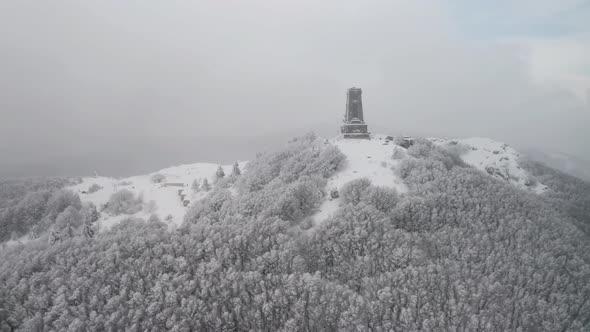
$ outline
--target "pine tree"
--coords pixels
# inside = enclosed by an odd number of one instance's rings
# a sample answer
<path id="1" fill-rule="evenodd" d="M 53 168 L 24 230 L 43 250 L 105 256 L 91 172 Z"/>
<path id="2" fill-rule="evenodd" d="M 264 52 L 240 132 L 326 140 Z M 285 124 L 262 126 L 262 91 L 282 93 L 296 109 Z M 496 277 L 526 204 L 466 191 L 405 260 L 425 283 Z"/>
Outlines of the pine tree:
<path id="1" fill-rule="evenodd" d="M 236 161 L 233 166 L 232 172 L 232 176 L 236 177 L 237 176 L 241 175 L 241 170 L 240 170 L 238 162 Z"/>
<path id="2" fill-rule="evenodd" d="M 199 181 L 196 178 L 193 182 L 191 187 L 193 191 L 194 192 L 196 193 L 200 191 L 201 188 L 200 187 Z"/>
<path id="3" fill-rule="evenodd" d="M 203 180 L 201 188 L 205 191 L 207 192 L 211 190 L 211 185 L 210 185 L 208 180 L 206 178 L 204 179 Z"/>
<path id="4" fill-rule="evenodd" d="M 60 241 L 60 235 L 58 231 L 52 230 L 50 234 L 49 239 L 48 239 L 50 244 L 53 244 Z"/>
<path id="5" fill-rule="evenodd" d="M 219 179 L 223 178 L 225 175 L 225 173 L 222 167 L 220 166 L 218 166 L 218 168 L 216 172 L 216 178 Z"/>
<path id="6" fill-rule="evenodd" d="M 64 212 L 60 213 L 56 219 L 55 223 L 53 227 L 62 234 L 65 238 L 69 238 L 73 237 L 75 228 L 76 229 L 83 225 L 83 219 L 78 210 L 72 206 L 69 206 Z"/>
<path id="7" fill-rule="evenodd" d="M 94 204 L 90 203 L 87 207 L 84 208 L 83 216 L 84 220 L 84 224 L 89 225 L 93 224 L 95 222 L 100 218 L 100 214 L 97 210 L 96 206 Z"/>
<path id="8" fill-rule="evenodd" d="M 93 238 L 94 236 L 94 231 L 91 226 L 91 224 L 86 223 L 84 226 L 83 233 L 84 237 L 88 239 Z"/>

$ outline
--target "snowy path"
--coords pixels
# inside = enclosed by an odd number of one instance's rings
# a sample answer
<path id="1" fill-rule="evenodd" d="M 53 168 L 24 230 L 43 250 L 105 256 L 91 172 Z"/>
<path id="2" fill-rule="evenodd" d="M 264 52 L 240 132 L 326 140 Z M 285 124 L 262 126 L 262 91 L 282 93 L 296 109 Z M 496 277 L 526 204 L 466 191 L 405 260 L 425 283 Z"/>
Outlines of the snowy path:
<path id="1" fill-rule="evenodd" d="M 368 140 L 364 139 L 345 139 L 341 138 L 333 139 L 329 143 L 336 146 L 346 155 L 347 159 L 346 165 L 329 179 L 326 187 L 328 196 L 319 208 L 319 211 L 311 217 L 317 225 L 332 216 L 341 204 L 341 198 L 331 199 L 328 194 L 332 189 L 336 189 L 340 190 L 343 185 L 352 180 L 365 177 L 369 179 L 374 185 L 388 187 L 396 189 L 400 193 L 404 193 L 408 191 L 407 187 L 400 178 L 396 176 L 394 170 L 400 161 L 392 159 L 393 152 L 396 147 L 392 142 L 385 144 L 386 140 L 384 135 L 375 135 L 372 139 Z"/>

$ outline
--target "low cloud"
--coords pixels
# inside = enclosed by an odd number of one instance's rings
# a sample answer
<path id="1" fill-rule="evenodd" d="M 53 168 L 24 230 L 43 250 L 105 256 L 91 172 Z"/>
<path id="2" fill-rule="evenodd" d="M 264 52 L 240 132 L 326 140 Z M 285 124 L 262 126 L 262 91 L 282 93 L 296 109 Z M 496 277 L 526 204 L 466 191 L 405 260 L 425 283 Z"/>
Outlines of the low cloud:
<path id="1" fill-rule="evenodd" d="M 547 50 L 561 48 L 559 43 L 550 45 L 524 38 L 481 43 L 466 35 L 444 3 L 403 1 L 387 2 L 326 1 L 319 3 L 309 0 L 272 3 L 265 1 L 187 1 L 143 2 L 100 1 L 91 4 L 74 1 L 43 3 L 25 0 L 1 5 L 3 52 L 0 83 L 0 151 L 9 152 L 11 164 L 41 165 L 49 159 L 76 165 L 67 172 L 84 172 L 89 166 L 82 165 L 85 153 L 110 163 L 128 163 L 140 159 L 152 167 L 211 158 L 231 159 L 226 140 L 203 147 L 201 137 L 227 137 L 242 140 L 252 137 L 275 136 L 314 130 L 325 135 L 334 135 L 343 112 L 346 87 L 363 87 L 366 118 L 372 131 L 447 136 L 488 136 L 518 146 L 561 151 L 590 159 L 588 147 L 590 111 L 583 97 L 586 71 L 566 67 L 580 43 L 576 43 L 553 64 Z M 183 149 L 203 151 L 193 156 L 167 156 L 168 160 L 151 161 L 148 148 L 139 156 L 127 152 L 137 150 L 137 142 L 180 142 Z M 161 150 L 178 150 L 178 143 L 170 143 Z M 263 143 L 247 153 L 268 147 Z"/>

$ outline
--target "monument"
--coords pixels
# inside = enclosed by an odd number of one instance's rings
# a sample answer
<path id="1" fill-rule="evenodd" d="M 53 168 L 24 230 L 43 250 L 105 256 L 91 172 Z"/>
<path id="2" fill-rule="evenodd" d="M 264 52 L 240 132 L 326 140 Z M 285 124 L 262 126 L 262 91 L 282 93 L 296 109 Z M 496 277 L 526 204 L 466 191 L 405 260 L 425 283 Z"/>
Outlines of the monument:
<path id="1" fill-rule="evenodd" d="M 366 139 L 370 138 L 367 125 L 365 124 L 364 119 L 361 95 L 363 91 L 359 88 L 353 87 L 347 90 L 347 99 L 345 115 L 343 121 L 344 122 L 341 128 L 341 133 L 344 138 L 361 138 Z"/>

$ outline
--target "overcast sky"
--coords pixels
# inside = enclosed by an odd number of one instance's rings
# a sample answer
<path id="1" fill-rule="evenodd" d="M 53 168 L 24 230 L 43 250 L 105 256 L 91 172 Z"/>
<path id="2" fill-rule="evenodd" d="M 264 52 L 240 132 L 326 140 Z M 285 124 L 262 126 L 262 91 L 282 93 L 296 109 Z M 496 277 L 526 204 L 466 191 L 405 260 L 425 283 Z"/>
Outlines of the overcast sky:
<path id="1" fill-rule="evenodd" d="M 497 1 L 441 0 L 436 1 L 262 0 L 237 1 L 139 0 L 54 1 L 0 0 L 0 176 L 99 173 L 121 175 L 145 172 L 175 164 L 201 161 L 222 162 L 252 158 L 255 152 L 272 148 L 292 137 L 312 130 L 322 135 L 335 135 L 344 111 L 346 89 L 352 86 L 362 87 L 366 122 L 372 132 L 434 136 L 487 136 L 516 146 L 549 151 L 560 151 L 590 160 L 590 1 L 566 0 Z"/>

